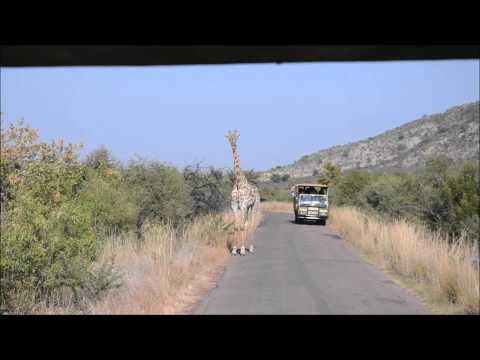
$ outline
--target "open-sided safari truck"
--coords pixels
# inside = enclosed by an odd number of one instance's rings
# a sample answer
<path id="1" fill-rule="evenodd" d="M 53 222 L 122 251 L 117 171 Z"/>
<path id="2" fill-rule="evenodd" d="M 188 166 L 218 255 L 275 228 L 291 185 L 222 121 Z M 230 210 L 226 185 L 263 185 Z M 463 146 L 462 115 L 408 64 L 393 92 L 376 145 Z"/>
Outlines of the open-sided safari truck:
<path id="1" fill-rule="evenodd" d="M 293 204 L 295 216 L 295 222 L 299 222 L 301 220 L 315 220 L 325 226 L 328 215 L 328 186 L 321 184 L 296 184 L 291 189 L 291 193 L 293 200 Z"/>

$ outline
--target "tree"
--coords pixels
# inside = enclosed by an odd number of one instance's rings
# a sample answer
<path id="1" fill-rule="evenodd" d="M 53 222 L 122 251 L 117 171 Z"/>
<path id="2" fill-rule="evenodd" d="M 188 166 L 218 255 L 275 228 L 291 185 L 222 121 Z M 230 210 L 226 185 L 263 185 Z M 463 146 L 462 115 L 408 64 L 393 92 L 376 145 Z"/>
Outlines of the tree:
<path id="1" fill-rule="evenodd" d="M 130 161 L 125 172 L 126 180 L 131 192 L 135 195 L 135 202 L 139 209 L 136 223 L 137 235 L 140 239 L 143 225 L 148 221 L 161 222 L 169 222 L 176 226 L 181 224 L 193 216 L 192 207 L 191 188 L 185 180 L 183 174 L 173 167 L 167 166 L 157 161 L 148 161 L 139 159 Z"/>
<path id="2" fill-rule="evenodd" d="M 108 149 L 102 146 L 101 148 L 94 150 L 89 154 L 84 162 L 85 166 L 86 185 L 84 190 L 81 195 L 81 200 L 91 208 L 93 227 L 97 237 L 103 237 L 106 232 L 115 232 L 131 230 L 135 228 L 136 219 L 139 209 L 135 202 L 134 194 L 129 188 L 122 170 L 119 163 Z"/>
<path id="3" fill-rule="evenodd" d="M 135 202 L 135 198 L 134 194 L 128 186 L 124 178 L 120 173 L 111 175 L 99 173 L 91 169 L 86 169 L 86 173 L 87 179 L 85 187 L 80 196 L 80 201 L 87 205 L 90 209 L 92 216 L 92 225 L 96 235 L 100 240 L 106 233 L 127 231 L 135 229 L 139 208 Z"/>
<path id="4" fill-rule="evenodd" d="M 363 193 L 364 188 L 369 184 L 371 177 L 367 172 L 361 171 L 351 171 L 351 172 L 341 177 L 336 185 L 335 190 L 335 201 L 336 205 L 350 205 L 362 207 L 365 207 L 366 200 Z"/>
<path id="5" fill-rule="evenodd" d="M 258 173 L 253 170 L 245 170 L 247 171 L 243 171 L 243 173 L 246 178 L 248 182 L 254 185 L 258 186 L 258 183 L 259 173 Z M 228 173 L 228 177 L 232 186 L 233 186 L 235 179 L 235 175 L 233 170 L 229 170 Z"/>
<path id="6" fill-rule="evenodd" d="M 320 177 L 319 176 L 318 181 L 320 184 L 324 184 L 328 186 L 332 186 L 336 185 L 341 175 L 341 169 L 337 166 L 330 162 L 328 162 L 323 165 L 323 168 Z"/>
<path id="7" fill-rule="evenodd" d="M 228 205 L 227 196 L 228 191 L 224 177 L 222 172 L 211 167 L 207 169 L 202 169 L 198 163 L 194 166 L 188 166 L 184 169 L 183 174 L 185 180 L 190 187 L 193 205 L 193 215 L 196 216 L 213 212 L 218 212 L 222 210 Z"/>
<path id="8" fill-rule="evenodd" d="M 246 170 L 248 171 L 244 171 L 244 174 L 247 179 L 248 182 L 254 185 L 258 186 L 258 182 L 259 174 L 253 170 Z"/>
<path id="9" fill-rule="evenodd" d="M 274 183 L 280 183 L 282 180 L 282 176 L 278 174 L 275 173 L 271 175 L 271 181 Z"/>
<path id="10" fill-rule="evenodd" d="M 2 205 L 2 213 L 0 250 L 1 289 L 1 304 L 12 305 L 11 296 L 22 292 L 34 302 L 38 300 L 39 296 L 49 299 L 54 291 L 61 288 L 68 288 L 75 292 L 85 285 L 85 274 L 89 273 L 98 253 L 91 225 L 90 211 L 87 206 L 78 200 L 85 183 L 84 169 L 78 159 L 78 146 L 70 144 L 65 146 L 62 140 L 50 144 L 37 142 L 38 136 L 36 131 L 20 123 L 2 132 L 2 154 L 1 158 L 2 196 L 6 201 Z"/>
<path id="11" fill-rule="evenodd" d="M 114 157 L 112 153 L 106 147 L 102 146 L 101 147 L 92 151 L 87 157 L 84 162 L 86 166 L 97 171 L 98 172 L 107 173 L 107 172 L 111 173 L 112 170 L 120 168 L 120 164 Z"/>

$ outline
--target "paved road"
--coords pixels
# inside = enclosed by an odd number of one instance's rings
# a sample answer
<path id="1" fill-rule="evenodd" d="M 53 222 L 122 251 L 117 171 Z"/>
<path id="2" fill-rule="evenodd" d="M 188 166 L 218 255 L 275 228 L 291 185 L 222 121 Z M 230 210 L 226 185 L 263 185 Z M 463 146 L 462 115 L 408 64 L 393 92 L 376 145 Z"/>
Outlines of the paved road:
<path id="1" fill-rule="evenodd" d="M 343 240 L 324 226 L 307 224 L 294 224 L 291 214 L 264 212 L 264 219 L 255 236 L 256 253 L 232 258 L 218 284 L 196 308 L 193 314 L 425 314 L 429 311 L 416 299 L 390 280 L 382 273 L 365 262 L 348 247 Z"/>

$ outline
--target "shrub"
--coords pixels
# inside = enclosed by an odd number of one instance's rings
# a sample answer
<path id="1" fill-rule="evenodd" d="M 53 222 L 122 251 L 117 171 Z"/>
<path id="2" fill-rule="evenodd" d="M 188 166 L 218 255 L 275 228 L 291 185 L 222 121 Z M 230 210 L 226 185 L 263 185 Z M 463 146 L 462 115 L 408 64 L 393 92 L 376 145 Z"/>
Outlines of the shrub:
<path id="1" fill-rule="evenodd" d="M 253 184 L 257 186 L 258 186 L 258 182 L 259 174 L 253 170 L 246 170 L 248 171 L 243 171 L 243 173 L 249 183 Z M 228 172 L 228 177 L 230 181 L 230 185 L 232 185 L 233 186 L 235 178 L 234 172 L 231 170 L 229 171 Z"/>
<path id="2" fill-rule="evenodd" d="M 221 171 L 213 168 L 203 169 L 198 164 L 194 166 L 189 166 L 184 169 L 183 175 L 186 182 L 189 186 L 191 190 L 190 193 L 192 200 L 192 206 L 193 216 L 197 216 L 212 213 L 217 213 L 228 207 L 229 203 L 229 187 Z"/>
<path id="3" fill-rule="evenodd" d="M 84 190 L 80 196 L 80 201 L 86 204 L 89 208 L 91 213 L 93 229 L 98 238 L 102 237 L 107 233 L 135 230 L 136 222 L 138 216 L 139 208 L 135 202 L 135 198 L 120 173 L 113 174 L 109 177 L 105 176 L 92 169 L 86 169 L 86 182 Z"/>
<path id="4" fill-rule="evenodd" d="M 95 170 L 105 176 L 108 170 L 116 169 L 120 168 L 119 162 L 115 159 L 113 155 L 108 149 L 103 146 L 92 151 L 86 158 L 84 163 L 88 167 Z"/>
<path id="5" fill-rule="evenodd" d="M 271 175 L 271 181 L 274 183 L 280 183 L 282 180 L 282 176 L 278 174 L 275 173 Z"/>
<path id="6" fill-rule="evenodd" d="M 341 173 L 341 171 L 339 167 L 330 162 L 326 162 L 323 166 L 322 172 L 318 180 L 319 183 L 324 185 L 331 186 L 335 185 L 340 177 Z"/>
<path id="7" fill-rule="evenodd" d="M 289 190 L 284 186 L 276 186 L 264 183 L 259 186 L 259 190 L 261 201 L 291 201 Z"/>
<path id="8" fill-rule="evenodd" d="M 97 249 L 92 229 L 89 208 L 77 200 L 84 183 L 84 173 L 77 157 L 78 147 L 73 145 L 64 146 L 62 140 L 51 144 L 37 143 L 38 136 L 36 131 L 19 123 L 16 128 L 13 124 L 2 135 L 2 191 L 5 202 L 2 202 L 1 245 L 1 299 L 2 307 L 12 307 L 11 296 L 18 291 L 28 293 L 34 304 L 41 297 L 49 298 L 54 290 L 65 287 L 74 290 L 82 285 L 82 277 L 94 261 Z"/>
<path id="9" fill-rule="evenodd" d="M 393 219 L 407 219 L 411 221 L 424 223 L 431 231 L 442 231 L 444 238 L 457 237 L 464 233 L 468 239 L 475 240 L 478 233 L 480 205 L 479 169 L 478 164 L 466 163 L 458 170 L 454 170 L 449 167 L 448 159 L 440 158 L 429 161 L 426 167 L 419 173 L 403 171 L 377 173 L 362 171 L 352 171 L 342 176 L 336 186 L 331 187 L 330 198 L 332 203 L 338 205 L 352 205 L 368 210 L 373 210 Z"/>
<path id="10" fill-rule="evenodd" d="M 362 207 L 365 206 L 366 200 L 362 193 L 365 187 L 367 186 L 371 179 L 370 174 L 365 171 L 351 171 L 351 172 L 343 176 L 337 181 L 337 185 L 335 187 L 335 203 L 338 205 L 345 205 L 349 204 Z"/>
<path id="11" fill-rule="evenodd" d="M 467 163 L 456 173 L 448 177 L 446 184 L 448 188 L 446 201 L 449 209 L 449 227 L 448 231 L 458 236 L 462 231 L 467 233 L 470 238 L 474 238 L 478 237 L 479 230 L 480 200 L 480 183 L 479 168 L 477 164 Z"/>
<path id="12" fill-rule="evenodd" d="M 126 182 L 134 195 L 135 203 L 138 208 L 136 223 L 137 236 L 141 237 L 141 230 L 143 225 L 147 220 L 155 222 L 169 222 L 176 226 L 180 225 L 187 220 L 191 218 L 193 214 L 192 207 L 192 199 L 190 195 L 191 189 L 180 172 L 176 169 L 162 164 L 156 161 L 148 161 L 139 159 L 130 161 L 125 172 Z"/>
<path id="13" fill-rule="evenodd" d="M 91 152 L 87 157 L 85 162 L 86 170 L 86 185 L 82 195 L 82 200 L 90 206 L 92 213 L 92 219 L 95 232 L 98 236 L 112 232 L 127 231 L 135 229 L 136 221 L 139 210 L 132 192 L 127 183 L 125 173 L 120 164 L 106 148 L 102 147 Z"/>
<path id="14" fill-rule="evenodd" d="M 99 170 L 99 166 L 94 170 L 80 163 L 78 156 L 79 145 L 64 145 L 62 140 L 50 144 L 38 142 L 37 131 L 20 122 L 1 132 L 2 154 L 0 159 L 1 199 L 1 230 L 0 257 L 1 283 L 0 305 L 3 310 L 18 313 L 30 313 L 43 302 L 46 306 L 60 305 L 70 297 L 76 306 L 97 300 L 103 292 L 116 285 L 116 274 L 112 265 L 100 263 L 96 259 L 102 245 L 96 239 L 93 215 L 98 214 L 98 206 L 104 206 L 105 197 L 110 192 L 121 192 L 113 179 L 117 176 L 106 167 L 102 175 L 90 173 Z M 119 217 L 125 203 L 121 201 L 107 207 L 104 213 L 104 220 Z M 121 224 L 126 220 L 121 218 L 111 222 Z M 97 185 L 103 180 L 102 186 Z M 92 187 L 98 190 L 92 192 Z M 119 193 L 114 193 L 116 199 Z M 118 214 L 113 214 L 115 208 Z"/>

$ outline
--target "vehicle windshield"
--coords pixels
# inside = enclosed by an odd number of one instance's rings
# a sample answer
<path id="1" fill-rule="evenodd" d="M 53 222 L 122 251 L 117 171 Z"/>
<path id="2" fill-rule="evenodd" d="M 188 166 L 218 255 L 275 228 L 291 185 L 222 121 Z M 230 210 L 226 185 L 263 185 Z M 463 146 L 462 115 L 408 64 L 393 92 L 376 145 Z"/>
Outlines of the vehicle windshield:
<path id="1" fill-rule="evenodd" d="M 300 197 L 300 201 L 303 202 L 323 202 L 325 201 L 324 197 L 320 195 L 310 194 L 301 194 Z"/>

